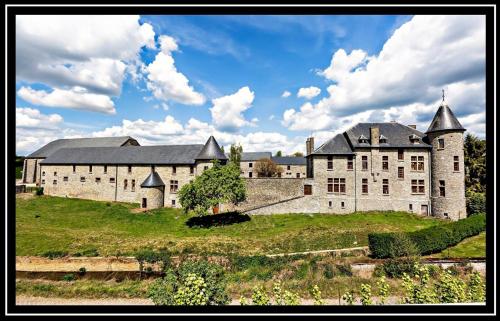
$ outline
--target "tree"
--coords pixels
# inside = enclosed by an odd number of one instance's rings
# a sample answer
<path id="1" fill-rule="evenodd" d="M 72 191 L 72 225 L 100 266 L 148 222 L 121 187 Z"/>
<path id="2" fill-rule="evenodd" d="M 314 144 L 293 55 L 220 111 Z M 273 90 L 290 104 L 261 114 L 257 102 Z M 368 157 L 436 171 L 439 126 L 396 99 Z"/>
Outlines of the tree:
<path id="1" fill-rule="evenodd" d="M 230 148 L 230 154 L 229 156 L 230 162 L 235 164 L 239 167 L 240 166 L 241 156 L 243 149 L 241 145 L 232 144 Z"/>
<path id="2" fill-rule="evenodd" d="M 224 146 L 220 146 L 220 148 L 223 154 L 224 153 L 225 154 Z"/>
<path id="3" fill-rule="evenodd" d="M 482 193 L 486 191 L 486 141 L 478 139 L 477 137 L 471 134 L 467 134 L 464 141 L 464 152 L 465 174 L 465 178 L 466 190 L 469 191 Z"/>
<path id="4" fill-rule="evenodd" d="M 283 170 L 282 168 L 278 166 L 275 162 L 270 159 L 266 158 L 263 158 L 258 160 L 255 164 L 255 168 L 258 177 L 277 177 Z"/>
<path id="5" fill-rule="evenodd" d="M 282 157 L 282 150 L 281 152 L 280 150 L 276 152 L 275 157 Z"/>
<path id="6" fill-rule="evenodd" d="M 295 157 L 304 157 L 304 154 L 301 152 L 296 152 L 292 155 Z"/>
<path id="7" fill-rule="evenodd" d="M 240 176 L 240 168 L 235 163 L 231 162 L 227 165 L 223 166 L 216 160 L 214 160 L 212 168 L 207 169 L 203 173 L 188 184 L 184 185 L 179 191 L 179 199 L 185 213 L 191 210 L 200 216 L 208 214 L 208 209 L 216 207 L 221 203 L 231 203 L 236 205 L 246 199 L 246 192 L 244 180 Z"/>

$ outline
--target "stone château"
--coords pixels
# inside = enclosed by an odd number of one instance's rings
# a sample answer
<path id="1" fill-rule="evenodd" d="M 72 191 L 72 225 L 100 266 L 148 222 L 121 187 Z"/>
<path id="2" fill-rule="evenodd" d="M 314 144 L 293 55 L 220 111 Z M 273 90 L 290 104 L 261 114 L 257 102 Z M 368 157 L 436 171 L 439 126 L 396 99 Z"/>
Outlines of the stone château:
<path id="1" fill-rule="evenodd" d="M 466 217 L 464 174 L 463 128 L 444 99 L 425 134 L 414 127 L 395 122 L 383 123 L 359 123 L 315 148 L 313 136 L 306 140 L 306 157 L 273 157 L 270 152 L 243 153 L 240 165 L 247 187 L 248 200 L 236 208 L 250 214 L 293 213 L 325 213 L 346 214 L 358 211 L 395 210 L 458 220 Z M 116 137 L 55 140 L 25 158 L 23 174 L 23 183 L 35 183 L 44 188 L 44 194 L 110 201 L 135 202 L 146 208 L 171 207 L 180 207 L 177 197 L 177 191 L 212 165 L 211 161 L 217 158 L 223 165 L 229 160 L 212 135 L 205 144 L 188 145 L 142 146 L 132 137 Z M 253 169 L 255 162 L 262 158 L 270 158 L 284 169 L 280 178 L 256 178 Z"/>

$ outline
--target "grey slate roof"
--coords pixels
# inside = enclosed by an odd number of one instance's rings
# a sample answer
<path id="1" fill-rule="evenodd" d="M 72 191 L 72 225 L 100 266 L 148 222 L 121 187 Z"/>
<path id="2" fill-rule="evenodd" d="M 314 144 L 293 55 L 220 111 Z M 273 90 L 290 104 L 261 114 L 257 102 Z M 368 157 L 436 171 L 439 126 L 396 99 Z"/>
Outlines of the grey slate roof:
<path id="1" fill-rule="evenodd" d="M 197 144 L 195 145 L 175 145 L 153 146 L 134 146 L 112 147 L 95 147 L 73 148 L 62 148 L 52 154 L 40 163 L 43 164 L 123 164 L 163 165 L 166 164 L 194 164 L 197 156 L 205 145 Z"/>
<path id="2" fill-rule="evenodd" d="M 156 187 L 165 186 L 165 185 L 157 172 L 154 171 L 147 177 L 141 185 L 141 187 Z"/>
<path id="3" fill-rule="evenodd" d="M 312 154 L 327 154 L 348 155 L 353 155 L 353 152 L 350 146 L 343 134 L 338 134 L 326 142 L 314 151 Z"/>
<path id="4" fill-rule="evenodd" d="M 129 139 L 136 140 L 129 136 L 123 136 L 121 137 L 106 137 L 86 138 L 64 139 L 59 139 L 51 142 L 42 147 L 36 151 L 27 156 L 29 158 L 43 158 L 47 157 L 56 151 L 62 148 L 92 147 L 116 147 L 121 146 L 126 143 Z"/>
<path id="5" fill-rule="evenodd" d="M 285 156 L 283 157 L 271 157 L 272 161 L 273 161 L 277 164 L 282 165 L 306 165 L 306 159 L 307 158 L 303 157 Z"/>
<path id="6" fill-rule="evenodd" d="M 221 149 L 217 142 L 213 136 L 210 136 L 206 143 L 195 159 L 202 160 L 211 160 L 215 159 L 222 160 L 226 160 L 228 159 Z"/>
<path id="7" fill-rule="evenodd" d="M 391 122 L 389 123 L 359 123 L 346 131 L 345 133 L 352 147 L 355 148 L 371 147 L 371 143 L 359 143 L 358 138 L 362 135 L 370 138 L 370 127 L 379 127 L 380 134 L 385 136 L 387 139 L 387 144 L 380 144 L 380 147 L 397 148 L 431 148 L 431 146 L 422 140 L 426 135 L 420 131 L 396 122 Z M 413 144 L 410 140 L 410 135 L 414 134 L 420 138 L 418 144 Z"/>
<path id="8" fill-rule="evenodd" d="M 442 103 L 439 108 L 434 117 L 426 133 L 428 133 L 446 130 L 454 130 L 465 131 L 465 130 L 460 123 L 451 110 L 448 105 Z"/>
<path id="9" fill-rule="evenodd" d="M 241 154 L 241 161 L 256 161 L 263 158 L 270 159 L 271 159 L 272 155 L 272 153 L 270 152 L 245 152 Z"/>

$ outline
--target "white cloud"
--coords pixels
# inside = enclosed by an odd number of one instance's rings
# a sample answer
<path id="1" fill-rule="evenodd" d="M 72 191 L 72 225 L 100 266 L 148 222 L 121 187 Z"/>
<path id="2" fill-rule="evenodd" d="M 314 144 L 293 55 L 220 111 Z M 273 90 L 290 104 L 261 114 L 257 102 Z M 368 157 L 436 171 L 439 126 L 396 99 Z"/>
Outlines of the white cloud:
<path id="1" fill-rule="evenodd" d="M 157 55 L 154 61 L 146 67 L 147 77 L 147 88 L 152 91 L 154 97 L 160 100 L 166 101 L 171 100 L 184 104 L 191 105 L 202 105 L 206 100 L 203 95 L 195 91 L 193 87 L 189 85 L 189 81 L 185 75 L 177 71 L 174 60 L 172 56 L 172 51 L 176 51 L 178 48 L 174 39 L 168 36 L 161 36 L 159 39 L 161 51 Z"/>
<path id="2" fill-rule="evenodd" d="M 307 99 L 311 99 L 319 95 L 321 91 L 321 89 L 317 87 L 311 86 L 310 87 L 302 88 L 300 88 L 297 94 L 297 97 L 302 97 Z"/>
<path id="3" fill-rule="evenodd" d="M 255 118 L 251 123 L 244 118 L 243 112 L 251 107 L 254 99 L 254 92 L 252 92 L 248 86 L 246 86 L 239 89 L 236 93 L 218 98 L 212 100 L 213 107 L 209 109 L 211 110 L 212 120 L 217 129 L 229 131 L 235 131 L 244 126 L 252 125 L 256 122 Z"/>
<path id="4" fill-rule="evenodd" d="M 139 24 L 139 16 L 98 15 L 92 16 L 81 16 L 75 15 L 67 16 L 59 15 L 55 16 L 41 15 L 32 16 L 23 15 L 16 17 L 16 76 L 17 80 L 29 83 L 42 83 L 56 90 L 70 90 L 76 87 L 85 88 L 88 93 L 109 96 L 119 96 L 126 72 L 130 72 L 132 79 L 138 78 L 136 69 L 141 67 L 139 53 L 142 47 L 154 48 L 154 32 L 151 24 Z M 70 106 L 63 105 L 59 107 L 87 109 L 88 105 L 76 106 L 70 103 Z M 73 101 L 76 102 L 83 99 L 79 98 Z"/>
<path id="5" fill-rule="evenodd" d="M 79 133 L 75 130 L 64 127 L 64 118 L 57 114 L 42 114 L 39 110 L 31 108 L 16 108 L 16 155 L 27 155 L 48 143 L 54 140 L 65 137 L 70 137 Z"/>
<path id="6" fill-rule="evenodd" d="M 17 92 L 19 97 L 32 104 L 50 107 L 61 107 L 100 112 L 110 114 L 115 114 L 116 112 L 113 101 L 109 97 L 105 95 L 89 93 L 83 87 L 75 87 L 69 90 L 58 89 L 56 88 L 51 92 L 49 93 L 43 90 L 35 90 L 30 87 L 21 87 Z"/>
<path id="7" fill-rule="evenodd" d="M 281 97 L 286 98 L 292 95 L 291 94 L 289 91 L 285 90 L 282 94 Z"/>
<path id="8" fill-rule="evenodd" d="M 346 118 L 354 119 L 359 122 L 358 116 L 368 112 L 380 118 L 380 115 L 410 121 L 395 112 L 414 111 L 418 117 L 417 122 L 428 124 L 438 107 L 442 88 L 448 88 L 448 98 L 450 106 L 459 118 L 484 111 L 485 31 L 485 18 L 481 16 L 416 16 L 396 30 L 386 42 L 379 54 L 369 57 L 363 50 L 354 50 L 347 54 L 342 48 L 334 53 L 330 66 L 318 73 L 334 83 L 326 88 L 328 95 L 315 104 L 306 103 L 298 109 L 289 109 L 284 112 L 282 124 L 292 130 L 337 130 Z M 428 106 L 424 115 L 423 110 L 411 106 Z M 410 122 L 415 123 L 415 115 L 408 115 L 414 119 Z"/>

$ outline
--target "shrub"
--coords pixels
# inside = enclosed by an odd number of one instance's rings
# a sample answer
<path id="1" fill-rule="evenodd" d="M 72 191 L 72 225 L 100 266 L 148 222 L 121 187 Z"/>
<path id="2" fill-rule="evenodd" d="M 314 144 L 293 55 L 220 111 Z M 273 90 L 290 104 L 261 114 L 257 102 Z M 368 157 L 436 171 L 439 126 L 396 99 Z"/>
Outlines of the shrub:
<path id="1" fill-rule="evenodd" d="M 353 275 L 351 266 L 349 263 L 345 263 L 343 264 L 339 264 L 335 265 L 335 267 L 339 275 L 344 276 L 351 276 Z"/>
<path id="2" fill-rule="evenodd" d="M 436 292 L 438 299 L 441 303 L 458 303 L 465 302 L 467 298 L 466 293 L 466 285 L 463 281 L 456 277 L 448 270 L 446 270 L 441 277 L 436 285 Z"/>
<path id="3" fill-rule="evenodd" d="M 371 286 L 368 284 L 361 284 L 360 295 L 361 295 L 360 300 L 363 306 L 364 305 L 370 305 L 372 304 L 371 295 Z"/>
<path id="4" fill-rule="evenodd" d="M 321 291 L 320 291 L 318 286 L 316 285 L 315 285 L 311 288 L 310 293 L 314 300 L 314 305 L 323 305 L 324 303 L 324 301 L 321 296 Z"/>
<path id="5" fill-rule="evenodd" d="M 371 233 L 368 235 L 369 243 L 369 248 L 373 257 L 378 258 L 389 258 L 411 252 L 411 242 L 416 246 L 418 254 L 425 255 L 439 252 L 451 246 L 455 245 L 464 239 L 471 236 L 476 235 L 485 230 L 486 222 L 485 215 L 475 215 L 458 221 L 438 226 L 431 227 L 417 231 L 405 233 L 404 237 L 399 233 Z M 412 242 L 404 239 L 407 238 Z M 401 245 L 403 241 L 405 245 Z"/>
<path id="6" fill-rule="evenodd" d="M 38 187 L 37 189 L 36 187 L 35 194 L 38 196 L 42 196 L 44 193 L 44 188 L 42 187 Z"/>
<path id="7" fill-rule="evenodd" d="M 165 250 L 156 251 L 149 249 L 143 249 L 135 252 L 134 256 L 138 260 L 141 273 L 145 262 L 153 264 L 156 263 L 161 263 L 162 272 L 166 270 L 170 263 L 170 254 Z"/>
<path id="8" fill-rule="evenodd" d="M 148 290 L 148 297 L 157 305 L 191 305 L 195 304 L 204 305 L 223 305 L 229 303 L 229 297 L 225 288 L 226 284 L 222 267 L 205 261 L 186 261 L 180 265 L 176 271 L 169 267 L 165 272 L 165 276 L 155 280 Z"/>
<path id="9" fill-rule="evenodd" d="M 467 212 L 468 216 L 476 215 L 478 214 L 485 213 L 486 211 L 486 198 L 485 193 L 474 192 L 472 191 L 467 191 L 466 194 L 466 200 Z"/>
<path id="10" fill-rule="evenodd" d="M 332 279 L 334 276 L 334 269 L 332 265 L 328 264 L 326 264 L 323 273 L 326 278 L 328 279 Z"/>
<path id="11" fill-rule="evenodd" d="M 271 303 L 268 295 L 267 295 L 263 286 L 257 287 L 259 286 L 257 286 L 253 288 L 252 293 L 252 304 L 262 306 L 267 305 L 271 305 Z"/>
<path id="12" fill-rule="evenodd" d="M 416 271 L 414 265 L 418 263 L 418 259 L 415 257 L 405 257 L 401 258 L 386 259 L 382 265 L 380 265 L 383 273 L 377 275 L 385 275 L 391 278 L 398 278 L 402 277 L 404 273 L 411 275 L 415 275 Z"/>
<path id="13" fill-rule="evenodd" d="M 50 259 L 59 258 L 64 257 L 68 255 L 68 252 L 63 251 L 59 251 L 58 250 L 54 251 L 47 251 L 41 254 L 42 257 L 46 257 Z"/>
<path id="14" fill-rule="evenodd" d="M 90 249 L 82 250 L 84 251 L 74 253 L 73 256 L 78 257 L 96 257 L 100 255 L 97 249 L 95 248 L 88 248 Z"/>
<path id="15" fill-rule="evenodd" d="M 349 290 L 342 295 L 342 299 L 349 305 L 353 305 L 354 301 L 355 301 L 354 290 Z"/>
<path id="16" fill-rule="evenodd" d="M 480 302 L 485 301 L 485 285 L 481 278 L 480 274 L 477 272 L 473 272 L 470 277 L 468 284 L 467 296 L 467 300 L 471 302 Z"/>
<path id="17" fill-rule="evenodd" d="M 381 305 L 385 304 L 389 291 L 389 286 L 386 281 L 385 278 L 385 276 L 382 276 L 377 282 L 376 284 L 378 289 L 378 294 L 380 302 Z"/>
<path id="18" fill-rule="evenodd" d="M 79 270 L 79 275 L 83 275 L 82 276 L 86 274 L 86 268 L 85 267 L 81 267 Z"/>
<path id="19" fill-rule="evenodd" d="M 65 274 L 62 279 L 65 281 L 69 281 L 68 282 L 76 280 L 75 279 L 75 275 L 71 273 L 69 274 Z"/>

